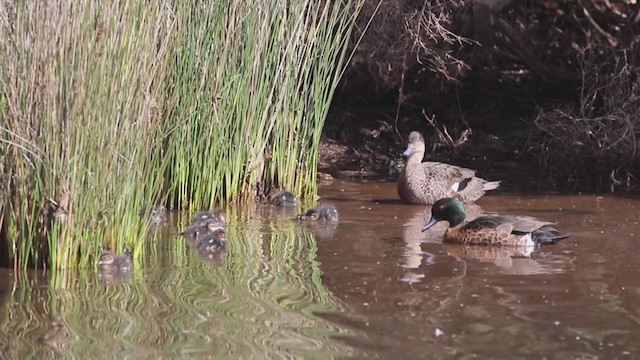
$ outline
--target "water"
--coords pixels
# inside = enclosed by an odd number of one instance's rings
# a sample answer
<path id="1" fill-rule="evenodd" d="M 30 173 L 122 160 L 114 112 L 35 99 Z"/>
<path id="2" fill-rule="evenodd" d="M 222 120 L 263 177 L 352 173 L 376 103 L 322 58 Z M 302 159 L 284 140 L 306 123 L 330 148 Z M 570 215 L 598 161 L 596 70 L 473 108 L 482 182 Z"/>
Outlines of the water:
<path id="1" fill-rule="evenodd" d="M 268 207 L 230 208 L 229 251 L 226 257 L 206 259 L 173 235 L 177 228 L 163 229 L 150 240 L 149 251 L 129 279 L 100 279 L 93 270 L 71 275 L 68 288 L 52 288 L 47 274 L 0 272 L 0 346 L 5 358 L 221 358 L 465 358 L 631 359 L 640 357 L 640 272 L 637 265 L 637 237 L 640 233 L 640 202 L 634 195 L 519 195 L 506 184 L 502 189 L 481 199 L 470 215 L 486 211 L 530 215 L 558 222 L 558 228 L 573 234 L 568 240 L 530 252 L 522 249 L 473 248 L 441 244 L 444 223 L 423 234 L 420 230 L 430 216 L 428 207 L 397 203 L 394 183 L 364 183 L 334 181 L 321 187 L 322 201 L 335 203 L 342 219 L 337 226 L 306 226 L 291 220 L 296 213 Z M 183 227 L 187 216 L 172 215 L 177 227 Z"/>

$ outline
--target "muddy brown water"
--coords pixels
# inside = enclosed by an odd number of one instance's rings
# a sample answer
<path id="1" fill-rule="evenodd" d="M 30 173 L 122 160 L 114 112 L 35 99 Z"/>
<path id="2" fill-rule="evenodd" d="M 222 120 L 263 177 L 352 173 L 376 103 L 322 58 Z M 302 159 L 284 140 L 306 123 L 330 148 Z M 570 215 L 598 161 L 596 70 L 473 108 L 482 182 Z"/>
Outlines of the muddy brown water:
<path id="1" fill-rule="evenodd" d="M 507 187 L 481 198 L 471 215 L 485 211 L 530 215 L 558 222 L 558 228 L 573 234 L 567 241 L 533 250 L 442 245 L 443 223 L 423 234 L 420 230 L 430 216 L 429 207 L 398 203 L 394 183 L 335 181 L 321 186 L 321 202 L 332 202 L 340 211 L 341 221 L 336 225 L 301 225 L 291 219 L 298 212 L 266 207 L 230 208 L 229 251 L 225 256 L 206 258 L 173 234 L 188 220 L 188 214 L 172 214 L 173 227 L 161 229 L 150 238 L 146 254 L 131 277 L 122 279 L 99 278 L 94 270 L 68 275 L 68 287 L 54 287 L 48 274 L 32 272 L 26 274 L 3 270 L 0 274 L 0 344 L 5 358 L 349 358 L 464 359 L 469 358 L 640 359 L 640 276 L 637 238 L 640 233 L 640 200 L 633 193 L 593 195 L 519 194 Z"/>

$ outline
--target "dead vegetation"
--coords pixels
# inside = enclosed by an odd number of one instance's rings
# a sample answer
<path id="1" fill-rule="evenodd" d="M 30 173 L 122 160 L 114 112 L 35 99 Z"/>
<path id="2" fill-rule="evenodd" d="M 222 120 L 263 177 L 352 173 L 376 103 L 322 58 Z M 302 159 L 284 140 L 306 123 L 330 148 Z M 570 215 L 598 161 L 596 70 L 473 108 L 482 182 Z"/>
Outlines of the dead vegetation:
<path id="1" fill-rule="evenodd" d="M 606 47 L 598 47 L 584 51 L 581 61 L 582 72 L 579 100 L 575 103 L 560 106 L 550 111 L 539 111 L 535 123 L 546 135 L 542 150 L 547 162 L 557 161 L 555 154 L 563 154 L 561 163 L 566 167 L 575 167 L 589 169 L 596 168 L 605 175 L 619 168 L 628 170 L 633 167 L 638 151 L 640 132 L 640 80 L 638 76 L 640 66 L 632 63 L 633 50 L 618 50 Z"/>
<path id="2" fill-rule="evenodd" d="M 612 168 L 640 172 L 638 149 L 638 72 L 640 68 L 640 7 L 635 0 L 569 2 L 546 0 L 515 1 L 511 0 L 444 0 L 383 2 L 371 0 L 364 7 L 362 24 L 375 12 L 375 17 L 358 47 L 333 106 L 335 123 L 328 121 L 327 128 L 334 133 L 362 133 L 361 128 L 375 128 L 381 119 L 392 125 L 391 131 L 375 139 L 351 139 L 350 147 L 387 139 L 387 148 L 397 152 L 410 130 L 421 130 L 434 144 L 433 151 L 452 155 L 463 154 L 471 147 L 484 146 L 479 139 L 489 134 L 504 140 L 503 147 L 519 147 L 511 149 L 497 149 L 496 154 L 484 153 L 488 158 L 517 154 L 517 158 L 493 158 L 494 161 L 507 160 L 526 161 L 529 167 L 539 158 L 547 173 L 592 175 L 601 178 L 610 174 Z M 469 151 L 478 155 L 478 149 Z"/>

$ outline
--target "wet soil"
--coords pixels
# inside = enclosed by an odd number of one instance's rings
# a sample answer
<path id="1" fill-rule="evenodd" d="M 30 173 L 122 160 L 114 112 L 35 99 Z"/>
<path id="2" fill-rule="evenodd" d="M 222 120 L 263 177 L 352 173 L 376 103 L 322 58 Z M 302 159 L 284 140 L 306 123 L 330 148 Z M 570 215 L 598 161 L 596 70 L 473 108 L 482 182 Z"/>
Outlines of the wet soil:
<path id="1" fill-rule="evenodd" d="M 494 171 L 502 171 L 522 164 L 531 172 L 538 173 L 540 178 L 547 173 L 542 162 L 533 151 L 535 141 L 533 133 L 523 129 L 497 129 L 487 132 L 471 132 L 467 140 L 457 146 L 448 144 L 438 137 L 436 128 L 424 120 L 420 121 L 421 115 L 416 115 L 413 119 L 394 120 L 387 110 L 387 116 L 383 110 L 378 114 L 371 111 L 361 111 L 354 113 L 342 110 L 335 110 L 327 121 L 320 144 L 318 169 L 322 178 L 384 180 L 394 180 L 403 166 L 402 152 L 406 149 L 408 133 L 415 130 L 422 133 L 427 143 L 427 152 L 424 161 L 439 161 L 477 169 L 490 168 Z M 379 116 L 382 120 L 372 121 L 371 116 Z M 450 130 L 452 136 L 457 138 L 457 132 Z"/>

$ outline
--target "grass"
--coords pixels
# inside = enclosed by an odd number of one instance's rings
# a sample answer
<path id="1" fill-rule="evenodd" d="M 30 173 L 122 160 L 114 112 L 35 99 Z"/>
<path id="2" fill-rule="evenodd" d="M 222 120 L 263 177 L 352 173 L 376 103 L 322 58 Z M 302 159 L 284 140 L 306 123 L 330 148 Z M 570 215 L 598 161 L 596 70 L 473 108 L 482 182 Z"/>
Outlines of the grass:
<path id="1" fill-rule="evenodd" d="M 205 3 L 194 1 L 160 2 L 91 3 L 81 7 L 65 1 L 19 2 L 0 0 L 0 54 L 4 60 L 0 67 L 0 150 L 2 157 L 0 218 L 4 220 L 0 234 L 15 268 L 39 266 L 57 269 L 89 266 L 104 245 L 121 251 L 128 244 L 139 259 L 145 247 L 146 223 L 144 219 L 153 204 L 161 203 L 181 208 L 208 208 L 217 204 L 248 200 L 271 188 L 284 187 L 305 198 L 316 193 L 316 169 L 318 142 L 330 102 L 344 65 L 351 29 L 362 2 L 339 1 L 323 4 L 309 0 L 248 2 L 240 1 Z"/>

